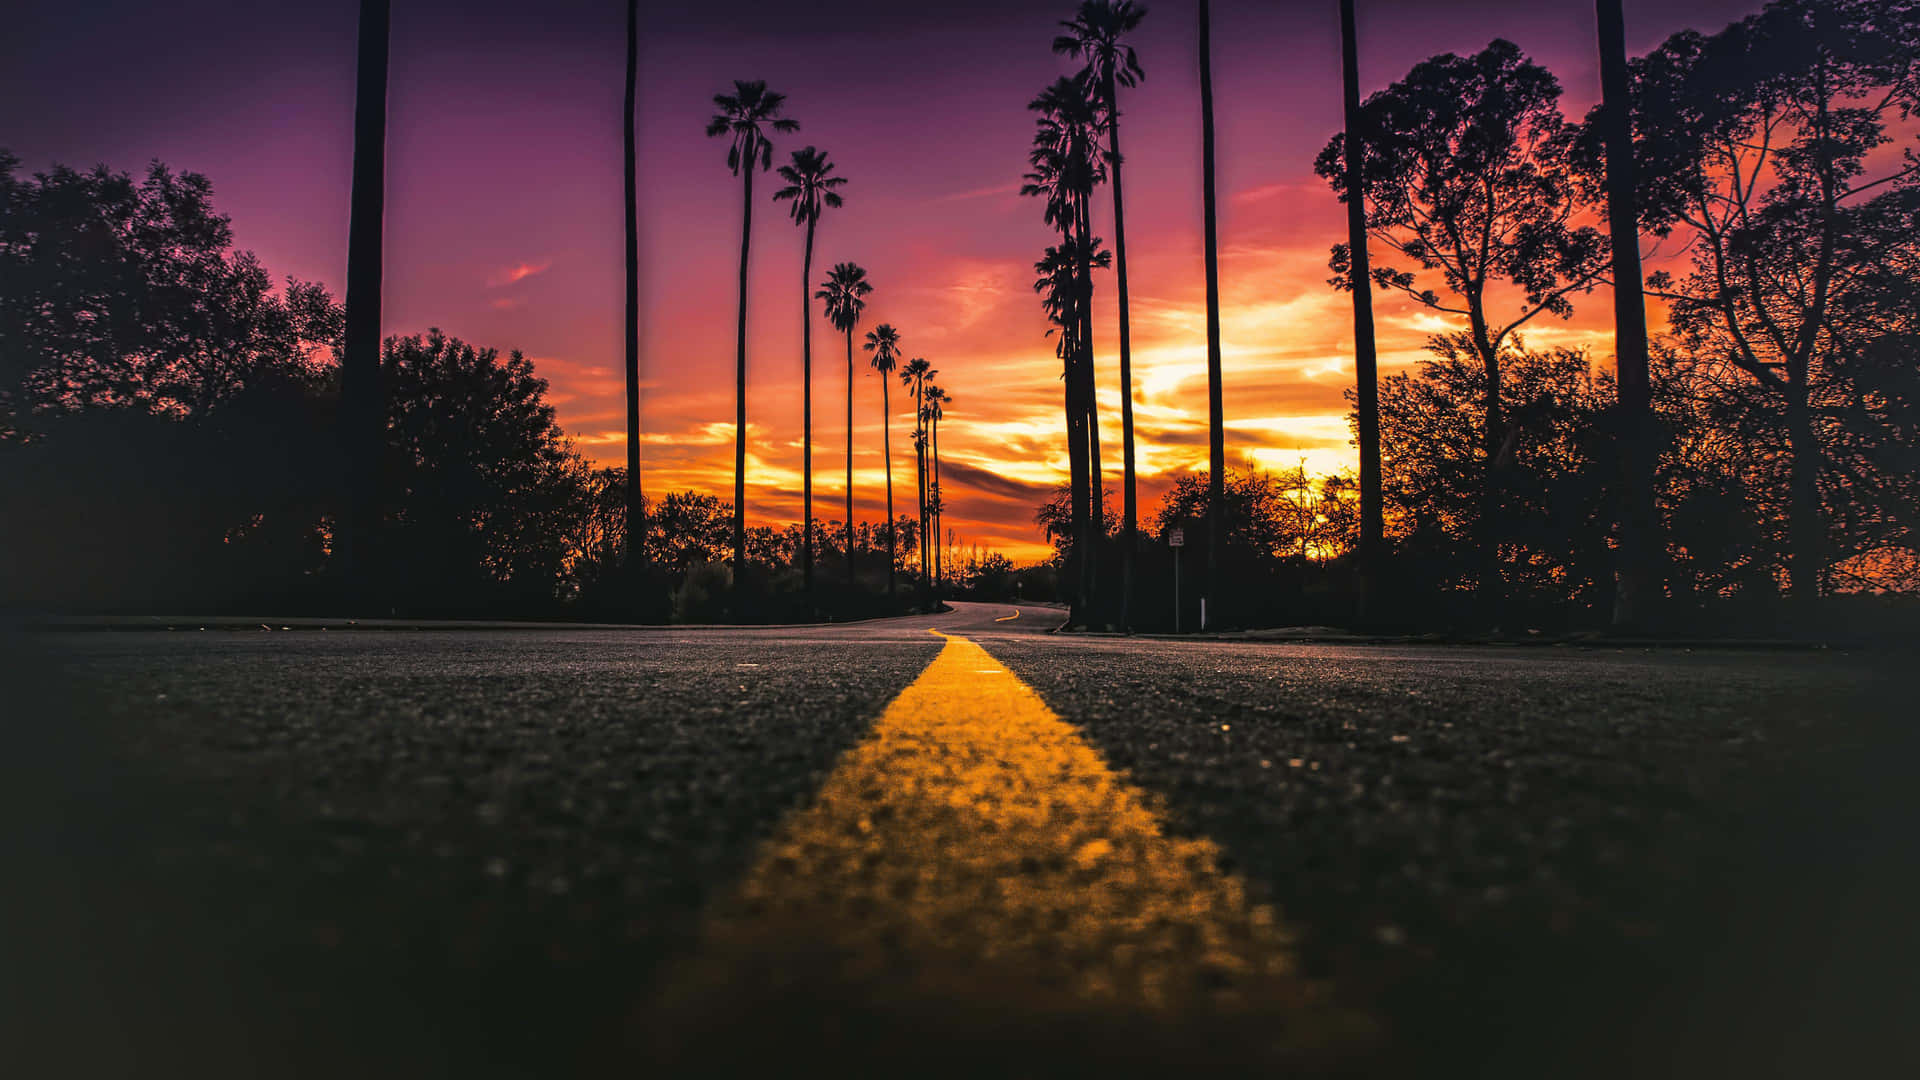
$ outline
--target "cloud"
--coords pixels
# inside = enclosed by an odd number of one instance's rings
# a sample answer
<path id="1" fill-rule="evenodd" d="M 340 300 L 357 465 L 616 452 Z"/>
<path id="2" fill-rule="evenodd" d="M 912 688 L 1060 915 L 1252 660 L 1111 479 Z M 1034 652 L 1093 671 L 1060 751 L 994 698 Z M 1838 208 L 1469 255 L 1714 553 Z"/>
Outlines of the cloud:
<path id="1" fill-rule="evenodd" d="M 546 272 L 553 264 L 551 259 L 541 259 L 530 262 L 522 262 L 496 271 L 486 280 L 489 288 L 500 288 L 515 284 L 527 278 Z"/>
<path id="2" fill-rule="evenodd" d="M 1036 506 L 1052 494 L 1053 486 L 1025 481 L 1005 476 L 997 472 L 952 460 L 947 460 L 943 457 L 940 467 L 943 491 L 953 487 L 963 487 L 974 493 L 984 493 Z"/>
<path id="3" fill-rule="evenodd" d="M 934 197 L 931 202 L 939 203 L 963 201 L 989 197 L 997 195 L 1017 193 L 1022 185 L 1017 182 L 972 189 Z"/>

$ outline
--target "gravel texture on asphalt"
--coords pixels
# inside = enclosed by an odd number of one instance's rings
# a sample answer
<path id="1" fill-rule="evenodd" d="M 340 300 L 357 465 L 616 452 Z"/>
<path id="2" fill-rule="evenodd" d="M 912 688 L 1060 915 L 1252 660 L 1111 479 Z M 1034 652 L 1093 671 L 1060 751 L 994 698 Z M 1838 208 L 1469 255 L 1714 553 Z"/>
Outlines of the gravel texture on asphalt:
<path id="1" fill-rule="evenodd" d="M 19 1075 L 289 1076 L 498 1074 L 569 1075 L 601 1064 L 616 1051 L 603 1042 L 645 995 L 659 962 L 689 936 L 708 894 L 732 881 L 781 813 L 806 797 L 879 712 L 939 651 L 937 638 L 822 643 L 755 634 L 309 634 L 85 634 L 38 644 L 59 654 L 36 658 L 63 678 L 7 721 L 15 766 L 37 762 L 8 785 L 32 827 L 6 940 L 20 955 L 7 980 L 26 1000 L 7 1002 L 8 1023 L 31 1028 L 49 1060 Z"/>
<path id="2" fill-rule="evenodd" d="M 1083 731 L 1113 765 L 1164 801 L 1174 828 L 1215 839 L 1298 931 L 1308 972 L 1330 977 L 1350 1006 L 1375 1010 L 1394 1032 L 1395 1074 L 1552 1076 L 1897 1075 L 1920 1063 L 1913 1026 L 1920 942 L 1909 913 L 1920 896 L 1919 806 L 1909 774 L 1919 749 L 1898 657 L 1798 651 L 1698 654 L 1678 651 L 1242 645 L 980 636 L 981 643 Z"/>
<path id="3" fill-rule="evenodd" d="M 1721 654 L 1196 643 L 1041 635 L 1052 620 L 968 605 L 950 615 L 826 629 L 632 631 L 64 633 L 0 639 L 7 702 L 0 753 L 9 874 L 0 907 L 0 1039 L 33 1076 L 592 1075 L 647 1067 L 630 1034 L 651 1022 L 659 978 L 693 950 L 704 911 L 742 882 L 759 845 L 814 794 L 942 647 L 926 628 L 960 630 L 1016 674 L 1149 799 L 1174 833 L 1217 844 L 1223 866 L 1278 909 L 1305 975 L 1327 986 L 1346 1014 L 1377 1017 L 1389 1045 L 1354 1068 L 1378 1075 L 1903 1075 L 1915 1005 L 1916 750 L 1902 658 L 1799 652 Z M 1124 1054 L 1088 1052 L 1094 1029 L 1026 1025 L 1017 1053 L 996 1056 L 991 1001 L 940 1043 L 852 1024 L 826 1041 L 857 1050 L 847 1072 L 1048 1075 L 1129 1073 Z M 837 1008 L 823 998 L 782 1029 L 730 1033 L 763 1044 L 729 1056 L 798 1072 L 809 1063 L 789 1038 L 817 1039 Z"/>

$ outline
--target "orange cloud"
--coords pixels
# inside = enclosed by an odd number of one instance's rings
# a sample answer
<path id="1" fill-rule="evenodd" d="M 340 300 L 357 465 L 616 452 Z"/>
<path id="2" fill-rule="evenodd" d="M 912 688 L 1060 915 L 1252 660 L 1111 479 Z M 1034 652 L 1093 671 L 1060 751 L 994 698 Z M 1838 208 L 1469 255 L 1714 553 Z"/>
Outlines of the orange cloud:
<path id="1" fill-rule="evenodd" d="M 545 272 L 553 266 L 552 259 L 542 259 L 537 261 L 521 263 L 495 271 L 487 280 L 488 288 L 500 288 L 517 283 L 525 279 Z"/>

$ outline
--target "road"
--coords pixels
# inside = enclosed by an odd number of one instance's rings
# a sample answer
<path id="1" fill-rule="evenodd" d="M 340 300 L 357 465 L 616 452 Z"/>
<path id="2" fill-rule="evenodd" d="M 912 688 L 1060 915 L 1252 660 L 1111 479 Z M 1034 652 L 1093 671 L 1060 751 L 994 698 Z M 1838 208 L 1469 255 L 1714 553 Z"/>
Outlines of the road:
<path id="1" fill-rule="evenodd" d="M 1892 1075 L 1914 1057 L 1916 854 L 1904 659 L 1870 654 L 1356 646 L 1091 638 L 1049 634 L 1055 613 L 959 603 L 952 613 L 828 628 L 78 632 L 16 635 L 5 646 L 12 886 L 5 891 L 3 1041 L 24 1051 L 32 1076 L 767 1074 L 827 1062 L 843 1073 L 1131 1076 L 1200 1068 L 1323 1075 Z"/>

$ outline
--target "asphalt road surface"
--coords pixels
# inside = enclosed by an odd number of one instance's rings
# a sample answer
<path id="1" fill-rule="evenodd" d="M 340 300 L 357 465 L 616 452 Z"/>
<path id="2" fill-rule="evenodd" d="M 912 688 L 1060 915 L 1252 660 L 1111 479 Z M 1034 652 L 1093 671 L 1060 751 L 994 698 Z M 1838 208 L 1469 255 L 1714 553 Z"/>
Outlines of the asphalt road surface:
<path id="1" fill-rule="evenodd" d="M 1910 658 L 1876 653 L 1355 646 L 1076 637 L 1050 634 L 1057 612 L 959 603 L 951 614 L 835 627 L 623 630 L 187 630 L 14 634 L 4 646 L 6 878 L 0 890 L 0 1039 L 16 1076 L 792 1075 L 1123 1076 L 1193 1072 L 1357 1076 L 1903 1076 L 1920 1071 L 1917 809 Z"/>

